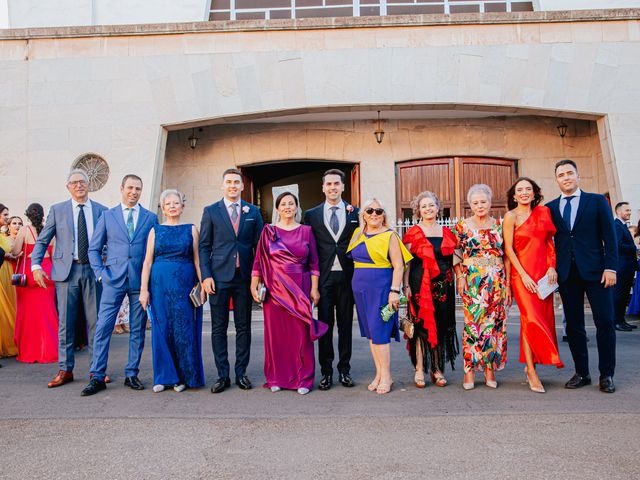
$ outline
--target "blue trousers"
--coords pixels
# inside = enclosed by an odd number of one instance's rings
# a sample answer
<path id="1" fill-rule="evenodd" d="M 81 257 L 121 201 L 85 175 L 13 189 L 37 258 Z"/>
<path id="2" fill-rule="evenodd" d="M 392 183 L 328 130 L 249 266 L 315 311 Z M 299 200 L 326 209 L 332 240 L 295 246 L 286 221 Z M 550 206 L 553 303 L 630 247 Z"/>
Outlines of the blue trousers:
<path id="1" fill-rule="evenodd" d="M 128 361 L 125 367 L 125 375 L 129 377 L 138 375 L 141 357 L 144 346 L 147 317 L 139 301 L 139 290 L 130 290 L 127 283 L 120 288 L 114 288 L 107 284 L 103 284 L 103 288 L 101 298 L 93 345 L 93 358 L 90 372 L 97 380 L 103 380 L 106 374 L 110 341 L 117 317 L 125 295 L 129 295 L 130 307 L 130 331 Z"/>

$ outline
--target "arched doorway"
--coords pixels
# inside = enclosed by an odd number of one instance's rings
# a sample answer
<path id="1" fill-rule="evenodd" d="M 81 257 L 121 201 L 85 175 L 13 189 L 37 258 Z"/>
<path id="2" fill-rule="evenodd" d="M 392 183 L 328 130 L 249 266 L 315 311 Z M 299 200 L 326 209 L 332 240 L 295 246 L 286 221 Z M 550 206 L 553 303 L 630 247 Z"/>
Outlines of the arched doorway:
<path id="1" fill-rule="evenodd" d="M 442 210 L 440 214 L 444 217 L 456 217 L 467 216 L 471 214 L 466 201 L 466 193 L 473 184 L 484 183 L 490 186 L 494 192 L 491 214 L 498 217 L 503 216 L 507 209 L 506 193 L 517 175 L 517 160 L 485 157 L 440 157 L 402 162 L 396 163 L 396 194 L 397 218 L 405 220 L 412 217 L 410 202 L 421 191 L 430 190 L 437 194 L 441 202 Z"/>
<path id="2" fill-rule="evenodd" d="M 242 198 L 259 206 L 265 221 L 271 221 L 273 202 L 272 187 L 296 184 L 298 186 L 300 205 L 303 211 L 313 207 L 322 202 L 325 198 L 322 192 L 322 175 L 326 170 L 334 168 L 342 170 L 345 174 L 345 190 L 343 197 L 347 202 L 358 205 L 360 201 L 359 195 L 360 189 L 359 164 L 355 163 L 322 161 L 314 160 L 288 160 L 241 166 L 240 169 L 244 175 L 245 188 Z"/>

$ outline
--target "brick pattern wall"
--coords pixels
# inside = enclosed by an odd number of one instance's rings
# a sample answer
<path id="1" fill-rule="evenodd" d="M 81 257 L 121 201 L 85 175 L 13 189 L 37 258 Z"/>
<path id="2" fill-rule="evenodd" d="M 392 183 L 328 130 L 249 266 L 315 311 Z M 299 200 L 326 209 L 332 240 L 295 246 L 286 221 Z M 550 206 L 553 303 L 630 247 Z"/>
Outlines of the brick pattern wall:
<path id="1" fill-rule="evenodd" d="M 212 0 L 210 20 L 284 19 L 297 18 L 372 16 L 424 14 L 448 14 L 482 12 L 510 12 L 533 11 L 533 2 L 518 0 Z"/>

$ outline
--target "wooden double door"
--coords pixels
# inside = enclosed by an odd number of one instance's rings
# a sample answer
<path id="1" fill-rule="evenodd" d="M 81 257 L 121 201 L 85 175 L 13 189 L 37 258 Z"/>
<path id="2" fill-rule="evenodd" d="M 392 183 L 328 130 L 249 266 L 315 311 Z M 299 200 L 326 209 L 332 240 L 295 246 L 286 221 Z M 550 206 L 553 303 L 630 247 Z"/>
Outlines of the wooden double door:
<path id="1" fill-rule="evenodd" d="M 397 218 L 403 219 L 412 218 L 411 200 L 419 193 L 426 190 L 434 192 L 441 201 L 441 217 L 465 217 L 471 215 L 466 196 L 469 189 L 474 184 L 483 183 L 489 185 L 493 191 L 491 215 L 498 217 L 503 216 L 507 209 L 506 193 L 517 176 L 517 160 L 482 157 L 441 157 L 396 163 L 396 194 Z"/>

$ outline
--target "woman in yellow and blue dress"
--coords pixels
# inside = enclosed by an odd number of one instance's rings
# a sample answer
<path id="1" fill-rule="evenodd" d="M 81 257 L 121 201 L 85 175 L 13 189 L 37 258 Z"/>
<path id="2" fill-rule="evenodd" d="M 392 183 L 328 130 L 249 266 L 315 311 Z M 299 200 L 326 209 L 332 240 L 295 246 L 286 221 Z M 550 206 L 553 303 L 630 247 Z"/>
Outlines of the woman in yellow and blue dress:
<path id="1" fill-rule="evenodd" d="M 355 231 L 347 251 L 354 261 L 354 272 L 352 285 L 361 335 L 369 339 L 372 354 L 376 369 L 376 376 L 367 388 L 382 395 L 390 391 L 393 383 L 390 370 L 390 345 L 391 337 L 400 342 L 397 313 L 385 322 L 381 315 L 381 311 L 387 304 L 397 311 L 399 304 L 402 279 L 405 265 L 413 258 L 395 232 L 390 229 L 382 203 L 376 199 L 369 199 L 365 203 L 360 211 L 360 228 Z"/>

